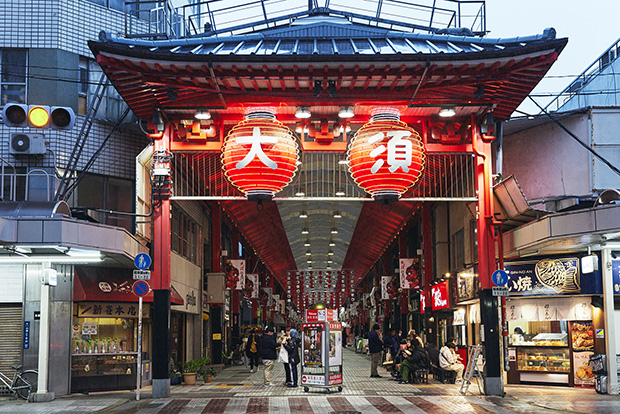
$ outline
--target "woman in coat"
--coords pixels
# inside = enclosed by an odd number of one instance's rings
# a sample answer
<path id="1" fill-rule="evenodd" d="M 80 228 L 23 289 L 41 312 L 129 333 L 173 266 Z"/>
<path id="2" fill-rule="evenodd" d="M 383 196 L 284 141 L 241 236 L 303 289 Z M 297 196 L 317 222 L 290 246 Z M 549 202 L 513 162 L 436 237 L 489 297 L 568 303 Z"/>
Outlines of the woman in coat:
<path id="1" fill-rule="evenodd" d="M 284 345 L 286 350 L 288 351 L 289 367 L 291 378 L 292 383 L 287 385 L 289 387 L 298 387 L 298 373 L 297 366 L 300 362 L 299 348 L 300 344 L 300 339 L 297 330 L 291 328 L 290 333 L 290 337 Z"/>

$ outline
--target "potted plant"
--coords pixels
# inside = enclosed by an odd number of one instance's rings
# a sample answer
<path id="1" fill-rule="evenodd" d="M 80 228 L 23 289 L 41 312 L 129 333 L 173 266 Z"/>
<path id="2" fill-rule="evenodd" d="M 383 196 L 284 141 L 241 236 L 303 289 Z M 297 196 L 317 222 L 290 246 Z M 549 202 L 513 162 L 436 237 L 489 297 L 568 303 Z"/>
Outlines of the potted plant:
<path id="1" fill-rule="evenodd" d="M 200 358 L 202 359 L 184 361 L 183 366 L 183 373 L 184 383 L 187 385 L 195 385 L 196 377 L 197 373 L 201 371 L 202 367 L 208 363 L 208 358 Z"/>
<path id="2" fill-rule="evenodd" d="M 212 382 L 212 378 L 217 376 L 218 372 L 214 369 L 216 368 L 208 367 L 210 368 L 203 369 L 200 373 L 205 383 L 210 383 Z"/>

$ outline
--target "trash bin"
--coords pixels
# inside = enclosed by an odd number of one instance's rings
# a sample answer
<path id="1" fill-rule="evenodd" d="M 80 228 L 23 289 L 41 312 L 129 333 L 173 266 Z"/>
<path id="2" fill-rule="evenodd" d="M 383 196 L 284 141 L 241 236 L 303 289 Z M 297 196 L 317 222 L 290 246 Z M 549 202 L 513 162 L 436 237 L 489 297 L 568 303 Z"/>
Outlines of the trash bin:
<path id="1" fill-rule="evenodd" d="M 592 368 L 592 372 L 597 375 L 601 375 L 606 373 L 607 362 L 606 359 L 606 354 L 598 354 L 590 356 L 590 367 Z"/>

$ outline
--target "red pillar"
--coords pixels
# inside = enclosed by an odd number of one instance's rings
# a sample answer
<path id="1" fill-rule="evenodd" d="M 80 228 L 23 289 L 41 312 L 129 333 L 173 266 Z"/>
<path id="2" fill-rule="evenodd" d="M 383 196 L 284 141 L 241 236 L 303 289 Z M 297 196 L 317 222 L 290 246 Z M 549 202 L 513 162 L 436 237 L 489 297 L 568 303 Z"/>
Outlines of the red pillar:
<path id="1" fill-rule="evenodd" d="M 240 341 L 240 295 L 241 291 L 233 288 L 232 295 L 231 309 L 232 321 L 232 337 L 233 345 Z M 237 229 L 233 227 L 232 236 L 232 259 L 239 259 L 239 233 Z M 247 272 L 247 265 L 246 267 L 246 274 Z"/>
<path id="2" fill-rule="evenodd" d="M 169 198 L 170 192 L 170 176 L 166 177 L 159 172 L 171 171 L 170 137 L 171 131 L 171 125 L 166 125 L 162 134 L 151 134 L 154 139 L 153 167 L 158 169 L 158 179 L 153 179 L 154 208 L 153 245 L 153 272 L 151 282 L 154 296 L 153 303 L 153 348 L 153 398 L 164 398 L 170 396 L 168 364 L 170 352 L 169 347 L 170 301 L 171 292 L 170 287 L 171 233 L 170 204 Z"/>

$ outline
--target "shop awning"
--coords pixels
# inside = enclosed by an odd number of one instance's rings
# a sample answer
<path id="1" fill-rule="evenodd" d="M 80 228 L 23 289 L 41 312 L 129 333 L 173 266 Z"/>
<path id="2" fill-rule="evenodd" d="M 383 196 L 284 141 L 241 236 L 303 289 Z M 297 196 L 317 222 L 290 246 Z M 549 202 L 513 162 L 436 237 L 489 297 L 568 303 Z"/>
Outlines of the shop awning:
<path id="1" fill-rule="evenodd" d="M 92 301 L 127 302 L 135 302 L 139 299 L 132 291 L 132 286 L 134 282 L 132 269 L 124 268 L 101 268 L 79 267 L 75 266 L 75 271 L 73 301 L 75 302 Z M 184 300 L 175 289 L 171 286 L 171 304 L 176 305 L 184 305 Z M 146 302 L 153 302 L 153 294 L 152 291 L 142 298 Z"/>

